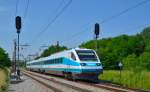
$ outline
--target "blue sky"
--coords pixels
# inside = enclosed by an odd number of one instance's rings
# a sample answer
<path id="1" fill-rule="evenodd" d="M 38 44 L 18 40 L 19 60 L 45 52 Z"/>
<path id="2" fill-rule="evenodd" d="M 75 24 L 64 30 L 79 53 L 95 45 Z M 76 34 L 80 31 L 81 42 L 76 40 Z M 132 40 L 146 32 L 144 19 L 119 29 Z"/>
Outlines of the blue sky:
<path id="1" fill-rule="evenodd" d="M 11 56 L 12 55 L 13 47 L 13 40 L 17 38 L 17 36 L 15 26 L 15 16 L 17 15 L 22 16 L 23 25 L 22 26 L 20 37 L 20 43 L 23 44 L 27 43 L 31 45 L 31 46 L 21 51 L 24 55 L 33 54 L 38 53 L 40 48 L 43 44 L 48 45 L 56 44 L 57 41 L 60 41 L 60 44 L 72 48 L 76 47 L 83 42 L 93 39 L 93 35 L 94 25 L 96 22 L 99 23 L 104 20 L 114 15 L 115 15 L 124 10 L 135 5 L 140 2 L 145 1 L 143 0 L 72 0 L 71 4 L 70 4 L 64 12 L 49 26 L 47 30 L 45 30 L 42 34 L 38 35 L 45 27 L 61 10 L 69 1 L 70 0 L 28 0 L 30 1 L 28 9 L 26 15 L 25 19 L 24 16 L 27 3 L 27 0 L 19 0 L 18 4 L 17 13 L 15 13 L 16 11 L 16 1 L 18 0 L 0 0 L 0 46 L 6 50 L 10 55 Z M 142 31 L 143 27 L 150 26 L 150 11 L 149 13 L 150 6 L 150 2 L 148 2 L 131 10 L 123 14 L 122 15 L 102 24 L 100 24 L 101 27 L 100 38 L 104 38 L 117 36 L 122 34 L 126 34 L 133 35 Z M 63 2 L 60 7 L 59 6 L 61 2 Z"/>

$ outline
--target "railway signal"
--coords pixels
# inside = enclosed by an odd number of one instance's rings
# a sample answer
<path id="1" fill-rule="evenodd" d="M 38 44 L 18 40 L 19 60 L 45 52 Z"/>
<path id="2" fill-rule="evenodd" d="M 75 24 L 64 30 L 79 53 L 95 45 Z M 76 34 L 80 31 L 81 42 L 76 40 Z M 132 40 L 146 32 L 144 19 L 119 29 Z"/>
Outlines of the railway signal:
<path id="1" fill-rule="evenodd" d="M 19 62 L 19 36 L 21 28 L 21 17 L 19 16 L 17 16 L 15 20 L 16 24 L 16 26 L 18 37 L 18 46 L 17 44 L 18 48 L 18 61 L 17 59 L 18 63 L 17 73 L 18 75 L 20 80 L 20 75 Z"/>
<path id="2" fill-rule="evenodd" d="M 94 35 L 95 33 L 95 42 L 96 52 L 98 48 L 97 44 L 97 40 L 99 36 L 99 34 L 100 28 L 98 23 L 96 23 L 95 26 Z"/>
<path id="3" fill-rule="evenodd" d="M 17 33 L 19 34 L 20 33 L 21 25 L 21 18 L 22 17 L 18 16 L 16 18 L 16 25 Z"/>
<path id="4" fill-rule="evenodd" d="M 95 25 L 95 30 L 96 40 L 98 38 L 99 34 L 99 24 L 97 22 Z"/>

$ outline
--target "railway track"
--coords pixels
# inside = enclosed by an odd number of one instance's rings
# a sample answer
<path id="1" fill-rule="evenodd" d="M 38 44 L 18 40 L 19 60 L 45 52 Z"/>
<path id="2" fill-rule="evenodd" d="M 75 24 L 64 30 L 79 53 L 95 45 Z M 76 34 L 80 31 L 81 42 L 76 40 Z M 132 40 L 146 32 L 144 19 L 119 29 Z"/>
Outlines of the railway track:
<path id="1" fill-rule="evenodd" d="M 57 78 L 51 77 L 47 75 L 43 75 L 38 73 L 26 71 L 23 71 L 24 74 L 28 76 L 42 84 L 47 87 L 55 91 L 56 92 L 69 92 L 67 91 L 71 92 L 69 91 L 74 92 L 144 92 L 146 91 L 133 89 L 125 88 L 121 87 L 108 84 L 104 84 L 100 83 L 96 84 L 94 83 L 80 82 L 82 81 L 75 82 L 69 81 L 61 78 Z"/>
<path id="2" fill-rule="evenodd" d="M 92 89 L 88 89 L 84 87 L 80 86 L 75 86 L 69 83 L 64 82 L 56 80 L 53 78 L 48 78 L 48 75 L 47 77 L 39 74 L 37 73 L 30 72 L 24 71 L 23 70 L 23 74 L 24 74 L 29 77 L 30 77 L 35 80 L 42 84 L 43 85 L 49 88 L 55 92 L 69 92 L 67 91 L 72 92 L 91 92 L 95 91 Z"/>
<path id="3" fill-rule="evenodd" d="M 117 85 L 114 85 L 106 83 L 99 83 L 97 84 L 93 83 L 89 83 L 85 82 L 87 83 L 83 82 L 79 82 L 83 84 L 92 86 L 102 88 L 116 92 L 150 92 L 150 91 L 143 90 L 137 89 L 128 88 Z"/>

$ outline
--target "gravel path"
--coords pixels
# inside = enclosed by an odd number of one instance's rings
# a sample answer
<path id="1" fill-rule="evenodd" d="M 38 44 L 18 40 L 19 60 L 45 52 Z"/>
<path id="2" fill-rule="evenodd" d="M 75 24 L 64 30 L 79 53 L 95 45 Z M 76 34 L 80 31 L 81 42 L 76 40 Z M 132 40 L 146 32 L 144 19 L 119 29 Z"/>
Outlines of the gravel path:
<path id="1" fill-rule="evenodd" d="M 45 87 L 34 80 L 26 76 L 23 76 L 23 81 L 19 81 L 11 80 L 9 87 L 8 91 L 9 89 L 9 92 L 53 92 L 53 91 Z"/>

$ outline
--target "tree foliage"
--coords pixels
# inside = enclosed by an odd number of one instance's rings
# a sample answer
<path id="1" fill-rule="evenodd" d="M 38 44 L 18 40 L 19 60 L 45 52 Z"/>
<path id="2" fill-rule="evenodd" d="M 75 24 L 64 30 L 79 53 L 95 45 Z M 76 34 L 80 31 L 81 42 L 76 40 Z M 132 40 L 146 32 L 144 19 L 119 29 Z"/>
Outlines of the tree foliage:
<path id="1" fill-rule="evenodd" d="M 0 49 L 0 65 L 1 69 L 3 67 L 9 67 L 11 65 L 10 60 L 7 53 L 5 52 L 6 51 L 1 48 Z"/>
<path id="2" fill-rule="evenodd" d="M 40 57 L 37 58 L 49 56 L 54 53 L 62 51 L 67 49 L 67 47 L 63 46 L 51 45 L 48 49 L 44 50 Z"/>
<path id="3" fill-rule="evenodd" d="M 146 67 L 144 68 L 149 69 L 148 67 L 150 64 L 149 60 L 148 62 L 148 57 L 150 54 L 150 27 L 147 27 L 149 28 L 145 28 L 140 34 L 133 35 L 131 36 L 125 35 L 121 35 L 116 37 L 110 38 L 106 38 L 99 40 L 98 41 L 98 48 L 97 52 L 99 57 L 103 64 L 104 69 L 118 69 L 118 64 L 119 62 L 123 62 L 125 69 L 130 69 L 132 67 L 133 69 L 135 65 L 142 67 Z M 85 43 L 83 43 L 79 46 L 81 47 L 93 49 L 95 49 L 95 42 L 96 41 L 92 40 Z"/>
<path id="4" fill-rule="evenodd" d="M 150 41 L 150 27 L 148 27 L 144 29 L 141 33 L 141 34 L 144 39 L 146 43 Z"/>
<path id="5" fill-rule="evenodd" d="M 135 65 L 136 67 L 138 63 L 138 59 L 136 55 L 135 54 L 131 54 L 129 55 L 123 59 L 123 61 L 124 69 L 131 70 L 133 70 L 135 67 Z"/>
<path id="6" fill-rule="evenodd" d="M 145 69 L 150 70 L 150 52 L 144 52 L 139 58 L 140 64 L 143 69 Z"/>

